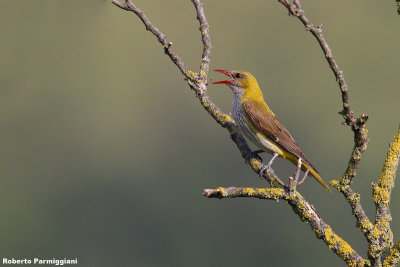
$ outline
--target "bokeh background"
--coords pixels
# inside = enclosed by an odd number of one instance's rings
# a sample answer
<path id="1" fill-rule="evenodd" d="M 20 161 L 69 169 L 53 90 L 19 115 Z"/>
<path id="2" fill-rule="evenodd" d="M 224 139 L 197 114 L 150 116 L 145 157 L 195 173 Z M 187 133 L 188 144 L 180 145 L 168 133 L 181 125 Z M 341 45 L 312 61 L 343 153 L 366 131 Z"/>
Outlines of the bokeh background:
<path id="1" fill-rule="evenodd" d="M 244 162 L 226 130 L 218 126 L 203 109 L 159 44 L 134 15 L 117 8 L 107 0 L 31 1 L 1 1 L 0 8 L 1 49 L 0 54 L 0 110 L 1 178 L 0 197 L 1 257 L 13 258 L 77 258 L 81 266 L 335 266 L 344 265 L 292 211 L 286 203 L 251 199 L 205 199 L 201 194 L 203 189 L 221 186 L 267 186 Z M 272 109 L 292 133 L 306 154 L 326 180 L 341 177 L 352 150 L 353 139 L 351 130 L 340 123 L 344 120 L 336 113 L 342 108 L 339 89 L 318 45 L 300 22 L 290 16 L 277 1 L 204 0 L 204 5 L 211 29 L 213 48 L 211 68 L 248 70 L 256 76 Z M 369 216 L 374 219 L 374 207 L 371 198 L 371 182 L 377 181 L 388 147 L 399 125 L 400 93 L 398 81 L 400 36 L 400 18 L 397 14 L 394 1 L 304 1 L 302 6 L 314 24 L 323 24 L 324 34 L 348 82 L 352 106 L 356 114 L 365 113 L 371 115 L 367 125 L 371 142 L 362 160 L 353 189 L 362 194 L 362 202 Z M 173 47 L 191 69 L 197 70 L 201 53 L 201 41 L 194 9 L 190 1 L 152 1 L 136 0 L 137 4 L 173 43 Z M 366 257 L 367 243 L 358 229 L 344 198 L 336 192 L 328 193 L 310 177 L 300 190 L 328 223 L 362 255 Z M 233 95 L 226 86 L 209 85 L 211 99 L 225 112 L 231 112 Z M 392 194 L 393 229 L 396 239 L 400 239 L 400 193 L 397 187 Z M 282 178 L 292 174 L 295 167 L 279 158 L 273 167 Z M 211 79 L 219 79 L 223 76 L 212 72 Z"/>

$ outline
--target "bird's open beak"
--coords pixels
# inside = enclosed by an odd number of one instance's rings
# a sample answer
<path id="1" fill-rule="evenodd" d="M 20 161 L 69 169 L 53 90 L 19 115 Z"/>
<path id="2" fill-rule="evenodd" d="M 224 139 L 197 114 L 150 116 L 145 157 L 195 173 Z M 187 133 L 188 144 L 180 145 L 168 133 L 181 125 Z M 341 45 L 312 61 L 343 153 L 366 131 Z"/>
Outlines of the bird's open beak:
<path id="1" fill-rule="evenodd" d="M 227 84 L 232 83 L 233 80 L 223 80 L 219 81 L 213 82 L 213 84 Z M 214 71 L 222 73 L 232 78 L 232 76 L 230 72 L 231 71 L 221 70 L 214 70 Z"/>

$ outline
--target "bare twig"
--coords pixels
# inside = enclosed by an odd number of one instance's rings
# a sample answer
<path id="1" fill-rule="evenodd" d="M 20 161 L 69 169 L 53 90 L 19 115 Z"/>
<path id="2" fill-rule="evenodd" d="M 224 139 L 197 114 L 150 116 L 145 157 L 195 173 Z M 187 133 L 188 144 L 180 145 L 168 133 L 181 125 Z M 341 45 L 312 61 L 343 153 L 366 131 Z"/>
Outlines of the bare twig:
<path id="1" fill-rule="evenodd" d="M 157 37 L 158 40 L 164 48 L 165 53 L 169 56 L 182 73 L 188 79 L 193 78 L 188 74 L 188 70 L 184 63 L 176 53 L 171 49 L 172 43 L 167 38 L 165 34 L 152 24 L 143 11 L 138 8 L 131 0 L 126 0 L 126 3 L 121 3 L 117 0 L 113 0 L 112 3 L 122 9 L 133 12 L 139 17 L 145 26 L 146 30 L 150 31 L 153 35 Z"/>
<path id="2" fill-rule="evenodd" d="M 209 30 L 209 25 L 205 15 L 202 2 L 198 0 L 192 0 L 192 1 L 195 6 L 196 11 L 197 13 L 197 17 L 199 21 L 200 25 L 201 37 L 202 35 L 203 48 L 202 59 L 200 65 L 200 78 L 205 82 L 207 82 L 207 77 L 209 70 L 209 66 L 212 47 L 210 35 Z"/>
<path id="3" fill-rule="evenodd" d="M 343 115 L 346 124 L 350 126 L 354 134 L 354 147 L 346 170 L 339 181 L 331 181 L 331 184 L 336 187 L 339 191 L 343 193 L 351 207 L 356 218 L 360 229 L 368 239 L 373 226 L 373 225 L 368 218 L 360 202 L 360 195 L 354 192 L 353 191 L 350 186 L 356 174 L 362 154 L 366 150 L 369 140 L 367 136 L 367 131 L 365 126 L 368 116 L 364 114 L 357 120 L 354 116 L 350 104 L 348 87 L 343 74 L 334 58 L 331 50 L 322 33 L 322 25 L 314 26 L 306 16 L 304 11 L 301 6 L 300 0 L 295 0 L 293 5 L 287 0 L 279 0 L 280 3 L 287 8 L 290 14 L 298 18 L 303 24 L 307 30 L 311 32 L 318 42 L 330 67 L 334 74 L 342 95 L 343 109 L 344 110 L 339 113 Z"/>
<path id="4" fill-rule="evenodd" d="M 367 131 L 364 126 L 368 118 L 367 114 L 363 114 L 360 118 L 356 119 L 350 105 L 348 87 L 343 74 L 334 58 L 331 50 L 322 33 L 322 25 L 314 26 L 305 15 L 304 11 L 301 7 L 300 1 L 296 0 L 293 5 L 287 0 L 279 0 L 279 2 L 287 8 L 290 13 L 301 21 L 307 30 L 311 32 L 318 42 L 330 67 L 334 74 L 340 88 L 342 96 L 343 107 L 343 111 L 339 112 L 343 115 L 346 124 L 350 126 L 355 136 L 355 146 L 347 169 L 344 175 L 343 185 L 350 185 L 356 175 L 356 171 L 362 154 L 366 149 L 369 140 L 367 137 Z"/>
<path id="5" fill-rule="evenodd" d="M 369 140 L 367 137 L 367 131 L 364 126 L 368 118 L 367 114 L 363 114 L 360 118 L 356 119 L 354 116 L 350 105 L 348 87 L 343 74 L 334 58 L 331 50 L 322 33 L 322 25 L 314 26 L 305 15 L 304 11 L 301 7 L 300 1 L 296 0 L 293 5 L 287 0 L 279 0 L 279 2 L 287 8 L 290 13 L 301 21 L 307 30 L 311 32 L 318 42 L 323 52 L 328 63 L 334 74 L 340 88 L 342 96 L 343 108 L 342 114 L 345 120 L 345 123 L 350 126 L 354 133 L 355 137 L 355 146 L 347 169 L 344 175 L 343 185 L 350 185 L 356 175 L 356 171 L 362 154 L 366 149 Z"/>
<path id="6" fill-rule="evenodd" d="M 350 266 L 359 266 L 370 265 L 369 261 L 360 256 L 350 245 L 336 234 L 329 225 L 324 222 L 310 203 L 305 200 L 301 194 L 296 191 L 292 192 L 285 189 L 273 188 L 240 188 L 232 187 L 226 188 L 220 187 L 216 189 L 205 189 L 203 195 L 209 198 L 226 198 L 247 197 L 276 200 L 281 199 L 285 200 L 293 209 L 298 215 L 302 221 L 308 223 L 318 238 L 323 240 L 330 249 L 341 258 Z"/>

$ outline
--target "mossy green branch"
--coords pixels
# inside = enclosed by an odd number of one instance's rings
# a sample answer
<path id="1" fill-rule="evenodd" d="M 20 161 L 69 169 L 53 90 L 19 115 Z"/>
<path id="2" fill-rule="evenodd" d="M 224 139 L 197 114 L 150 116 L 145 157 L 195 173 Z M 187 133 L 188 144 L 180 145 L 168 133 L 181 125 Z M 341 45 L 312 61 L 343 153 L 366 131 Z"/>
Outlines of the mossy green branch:
<path id="1" fill-rule="evenodd" d="M 348 266 L 369 266 L 370 264 L 369 260 L 364 259 L 345 241 L 335 233 L 329 225 L 325 223 L 317 213 L 314 207 L 308 202 L 304 198 L 299 192 L 295 191 L 291 192 L 283 188 L 242 188 L 230 187 L 228 188 L 220 187 L 216 189 L 205 189 L 203 195 L 209 198 L 225 198 L 248 197 L 274 200 L 283 199 L 289 204 L 302 221 L 308 223 L 318 238 L 323 240 L 326 245 L 336 254 L 346 262 Z"/>

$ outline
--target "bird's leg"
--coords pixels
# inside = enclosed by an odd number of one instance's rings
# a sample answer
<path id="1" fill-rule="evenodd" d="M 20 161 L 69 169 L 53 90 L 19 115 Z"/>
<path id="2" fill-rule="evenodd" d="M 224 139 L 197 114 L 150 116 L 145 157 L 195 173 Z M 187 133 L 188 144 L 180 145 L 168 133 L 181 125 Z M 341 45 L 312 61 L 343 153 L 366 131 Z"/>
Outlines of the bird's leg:
<path id="1" fill-rule="evenodd" d="M 299 185 L 300 185 L 304 182 L 308 175 L 310 170 L 310 166 L 309 166 L 306 171 L 303 178 L 302 179 L 298 184 Z"/>
<path id="2" fill-rule="evenodd" d="M 276 157 L 278 157 L 278 153 L 274 153 L 273 157 L 272 158 L 269 162 L 269 163 L 260 168 L 259 175 L 261 176 L 265 170 L 270 168 L 272 164 Z"/>
<path id="3" fill-rule="evenodd" d="M 297 186 L 299 176 L 300 174 L 302 162 L 301 158 L 299 158 L 298 161 L 297 168 L 295 173 L 295 177 L 294 181 L 295 179 L 295 183 Z"/>
<path id="4" fill-rule="evenodd" d="M 274 153 L 273 157 L 272 158 L 267 165 L 270 166 L 271 166 L 275 158 L 278 157 L 278 153 Z"/>
<path id="5" fill-rule="evenodd" d="M 261 153 L 266 151 L 260 150 L 255 150 L 257 151 L 252 151 L 246 154 L 245 159 L 246 157 L 246 161 L 248 161 L 251 157 L 255 157 L 260 161 L 262 162 L 263 159 L 257 154 Z"/>
<path id="6" fill-rule="evenodd" d="M 296 189 L 297 184 L 301 169 L 302 163 L 301 157 L 300 159 L 299 157 L 297 166 L 296 171 L 294 174 L 294 179 L 291 177 L 289 177 L 289 186 L 290 192 L 294 192 Z"/>

